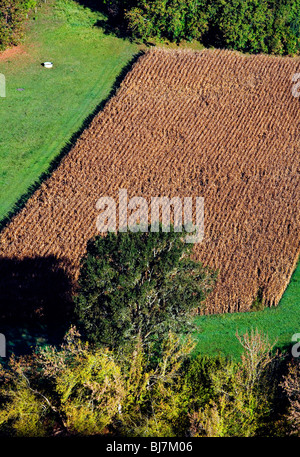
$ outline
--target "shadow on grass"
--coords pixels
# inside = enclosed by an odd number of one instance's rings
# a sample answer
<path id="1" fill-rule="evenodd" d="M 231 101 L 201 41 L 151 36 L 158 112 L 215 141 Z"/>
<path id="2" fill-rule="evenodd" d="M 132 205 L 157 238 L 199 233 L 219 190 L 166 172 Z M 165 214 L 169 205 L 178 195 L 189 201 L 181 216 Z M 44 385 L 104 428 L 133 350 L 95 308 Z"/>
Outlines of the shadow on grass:
<path id="1" fill-rule="evenodd" d="M 63 336 L 69 328 L 73 318 L 72 293 L 73 285 L 71 280 L 65 271 L 66 260 L 59 261 L 53 256 L 42 258 L 26 258 L 24 260 L 0 258 L 0 332 L 6 336 L 7 357 L 13 352 L 19 354 L 29 352 L 32 346 L 45 343 L 52 344 L 61 342 Z"/>
<path id="2" fill-rule="evenodd" d="M 114 3 L 112 2 L 107 3 L 103 1 L 87 0 L 78 0 L 79 4 L 95 12 L 99 12 L 106 18 L 98 21 L 93 25 L 103 29 L 104 34 L 109 35 L 114 35 L 119 38 L 126 39 L 132 41 L 130 34 L 128 32 L 126 24 L 124 21 L 122 4 L 120 7 L 121 2 L 115 1 Z"/>
<path id="3" fill-rule="evenodd" d="M 0 231 L 2 231 L 16 214 L 21 211 L 26 204 L 28 200 L 46 179 L 49 178 L 52 173 L 59 165 L 62 159 L 68 154 L 82 134 L 89 126 L 96 115 L 103 110 L 104 107 L 113 96 L 115 96 L 117 91 L 126 75 L 133 65 L 143 53 L 143 51 L 136 53 L 130 61 L 122 70 L 116 79 L 108 96 L 98 104 L 91 114 L 84 120 L 80 128 L 72 136 L 65 146 L 61 150 L 55 158 L 50 164 L 46 172 L 42 173 L 38 180 L 28 188 L 28 189 L 18 200 L 11 211 L 7 215 L 7 216 L 0 221 Z"/>

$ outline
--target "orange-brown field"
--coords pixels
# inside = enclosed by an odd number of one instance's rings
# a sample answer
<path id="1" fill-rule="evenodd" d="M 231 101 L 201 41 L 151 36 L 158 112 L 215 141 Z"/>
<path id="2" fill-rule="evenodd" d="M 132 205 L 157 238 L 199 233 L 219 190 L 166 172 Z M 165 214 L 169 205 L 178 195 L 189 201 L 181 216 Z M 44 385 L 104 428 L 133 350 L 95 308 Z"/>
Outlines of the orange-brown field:
<path id="1" fill-rule="evenodd" d="M 102 196 L 118 197 L 119 188 L 128 189 L 128 197 L 142 196 L 148 199 L 154 196 L 203 196 L 205 200 L 205 237 L 203 242 L 195 245 L 194 254 L 198 260 L 220 270 L 216 288 L 207 301 L 207 313 L 249 311 L 254 300 L 261 294 L 264 305 L 271 306 L 278 304 L 298 260 L 300 243 L 299 206 L 300 99 L 292 96 L 292 75 L 300 70 L 300 59 L 263 56 L 243 56 L 235 52 L 215 50 L 191 51 L 168 51 L 155 49 L 142 56 L 124 80 L 117 94 L 96 117 L 54 173 L 29 200 L 24 208 L 2 232 L 0 253 L 1 259 L 0 265 L 4 307 L 7 302 L 7 288 L 14 289 L 14 296 L 19 296 L 27 288 L 16 281 L 23 261 L 23 276 L 34 278 L 48 262 L 52 272 L 59 267 L 70 274 L 71 279 L 76 279 L 80 257 L 84 254 L 87 240 L 96 234 L 97 200 Z M 57 287 L 55 276 L 52 284 L 46 283 L 49 289 Z M 36 297 L 35 307 L 39 308 L 44 303 Z"/>

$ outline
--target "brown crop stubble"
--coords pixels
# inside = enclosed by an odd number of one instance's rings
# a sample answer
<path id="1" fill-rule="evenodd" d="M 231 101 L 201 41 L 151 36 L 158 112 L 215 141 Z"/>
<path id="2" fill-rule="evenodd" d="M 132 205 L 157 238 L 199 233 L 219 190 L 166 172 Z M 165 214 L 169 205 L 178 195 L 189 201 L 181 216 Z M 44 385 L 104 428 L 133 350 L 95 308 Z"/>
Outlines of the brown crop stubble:
<path id="1" fill-rule="evenodd" d="M 267 306 L 276 305 L 284 292 L 297 261 L 300 243 L 299 216 L 299 193 L 300 109 L 299 100 L 291 95 L 292 75 L 300 70 L 299 59 L 264 56 L 243 56 L 235 52 L 215 50 L 206 50 L 199 52 L 153 50 L 142 56 L 124 80 L 117 94 L 96 117 L 55 172 L 30 199 L 25 207 L 2 233 L 0 256 L 8 258 L 40 257 L 54 255 L 64 264 L 66 258 L 72 265 L 66 267 L 73 277 L 77 278 L 79 261 L 85 250 L 87 240 L 96 234 L 96 201 L 102 196 L 118 197 L 119 188 L 128 188 L 128 196 L 144 196 L 150 201 L 150 196 L 203 196 L 205 200 L 205 240 L 194 248 L 194 257 L 220 271 L 216 288 L 207 301 L 207 313 L 248 311 L 260 291 Z"/>

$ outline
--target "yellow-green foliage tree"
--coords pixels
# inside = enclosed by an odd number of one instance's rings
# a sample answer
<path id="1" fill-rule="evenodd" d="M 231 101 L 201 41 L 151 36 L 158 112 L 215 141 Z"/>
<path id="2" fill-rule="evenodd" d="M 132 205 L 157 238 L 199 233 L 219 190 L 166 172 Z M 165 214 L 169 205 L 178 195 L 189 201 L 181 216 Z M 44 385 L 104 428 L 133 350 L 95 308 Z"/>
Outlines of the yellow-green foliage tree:
<path id="1" fill-rule="evenodd" d="M 272 404 L 270 400 L 274 394 L 273 378 L 274 368 L 277 358 L 271 354 L 274 345 L 270 343 L 268 337 L 252 330 L 250 334 L 246 333 L 242 338 L 237 335 L 244 349 L 240 364 L 229 360 L 219 365 L 215 371 L 210 372 L 211 384 L 210 399 L 206 402 L 205 406 L 191 415 L 191 431 L 193 436 L 205 436 L 214 437 L 237 436 L 247 437 L 255 436 L 267 417 L 272 413 Z"/>
<path id="2" fill-rule="evenodd" d="M 139 338 L 131 354 L 125 355 L 82 342 L 75 328 L 71 328 L 64 343 L 60 348 L 46 347 L 27 357 L 10 358 L 9 367 L 0 369 L 0 434 L 16 436 L 71 435 L 101 435 L 111 433 L 116 435 L 160 437 L 181 436 L 210 436 L 214 437 L 235 436 L 247 437 L 268 434 L 272 424 L 274 436 L 277 432 L 277 422 L 272 423 L 276 398 L 274 391 L 276 379 L 274 375 L 279 357 L 271 355 L 272 346 L 266 337 L 255 331 L 239 339 L 245 350 L 240 363 L 218 358 L 189 357 L 195 344 L 188 337 L 185 341 L 171 333 L 164 340 L 160 359 L 155 362 Z M 295 427 L 299 431 L 299 382 L 298 371 L 293 370 L 285 380 L 285 387 L 291 400 L 290 419 Z"/>
<path id="3" fill-rule="evenodd" d="M 184 340 L 174 334 L 169 333 L 168 337 L 164 340 L 162 350 L 161 358 L 154 367 L 150 360 L 149 353 L 144 352 L 140 343 L 137 346 L 132 359 L 128 368 L 126 377 L 126 396 L 122 408 L 123 410 L 120 419 L 120 432 L 125 435 L 130 436 L 176 436 L 178 424 L 181 414 L 181 402 L 180 385 L 179 380 L 182 375 L 182 365 L 194 348 L 194 344 L 190 336 Z"/>
<path id="4" fill-rule="evenodd" d="M 105 349 L 92 351 L 86 343 L 81 342 L 76 331 L 72 328 L 66 336 L 66 343 L 59 349 L 52 347 L 47 347 L 39 351 L 31 357 L 11 358 L 9 370 L 1 369 L 2 381 L 1 396 L 4 401 L 4 407 L 0 413 L 0 425 L 6 424 L 11 420 L 12 428 L 20 435 L 40 435 L 47 434 L 51 428 L 61 430 L 69 433 L 88 434 L 103 433 L 106 426 L 110 423 L 125 395 L 124 384 L 120 367 L 115 361 L 112 353 Z"/>
<path id="5" fill-rule="evenodd" d="M 0 409 L 0 432 L 11 435 L 30 436 L 52 435 L 57 433 L 83 435 L 105 434 L 113 430 L 126 435 L 165 435 L 174 434 L 172 427 L 172 418 L 178 414 L 178 401 L 176 402 L 176 381 L 182 362 L 194 347 L 189 339 L 183 344 L 178 337 L 169 334 L 163 346 L 162 358 L 154 367 L 149 361 L 139 340 L 132 355 L 125 359 L 119 359 L 111 350 L 93 347 L 81 341 L 75 328 L 71 328 L 66 337 L 66 341 L 60 348 L 48 347 L 39 350 L 31 356 L 10 359 L 8 369 L 1 368 Z"/>

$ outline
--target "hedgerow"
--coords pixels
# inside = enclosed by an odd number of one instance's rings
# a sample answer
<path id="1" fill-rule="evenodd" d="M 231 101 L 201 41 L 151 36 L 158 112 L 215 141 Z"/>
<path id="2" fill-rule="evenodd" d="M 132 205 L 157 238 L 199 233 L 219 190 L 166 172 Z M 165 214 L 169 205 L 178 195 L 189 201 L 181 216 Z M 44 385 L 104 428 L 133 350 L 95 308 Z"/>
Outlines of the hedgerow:
<path id="1" fill-rule="evenodd" d="M 178 42 L 182 40 L 201 40 L 205 45 L 238 50 L 242 52 L 280 54 L 297 54 L 300 49 L 300 0 L 181 0 L 154 0 L 150 2 L 146 0 L 105 0 L 108 13 L 118 26 L 123 23 L 133 38 L 145 40 L 155 37 Z"/>

